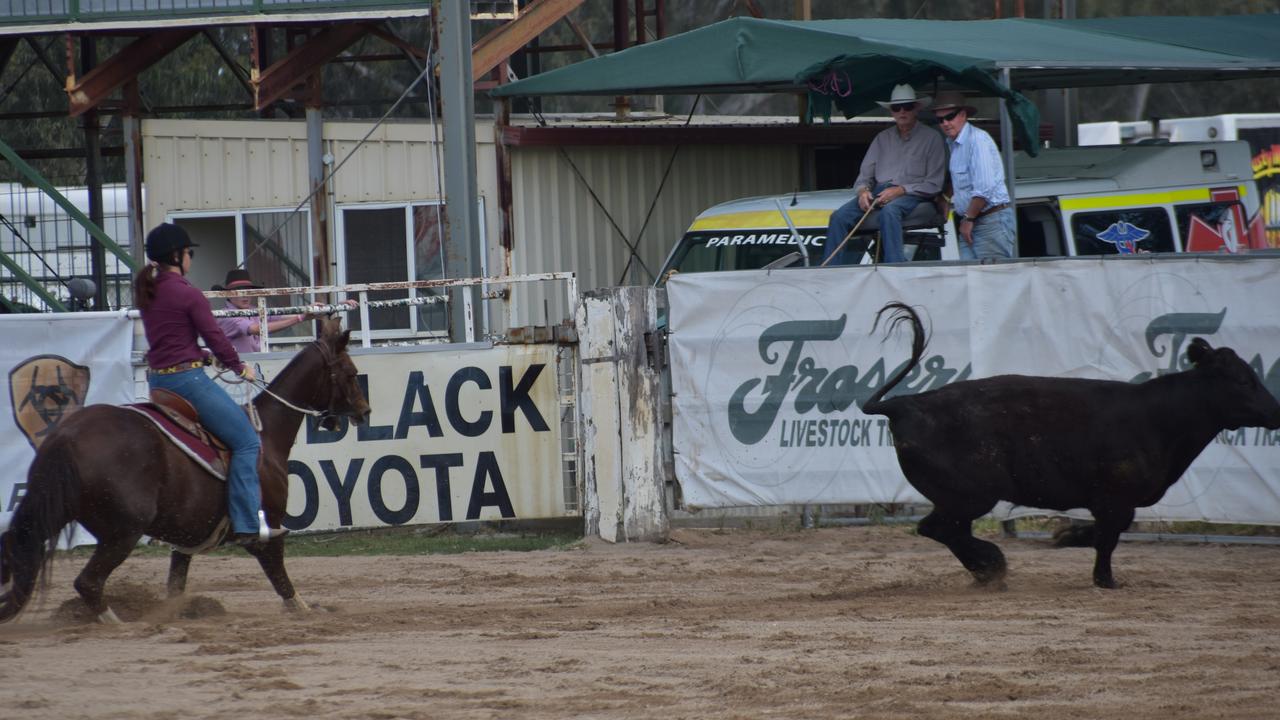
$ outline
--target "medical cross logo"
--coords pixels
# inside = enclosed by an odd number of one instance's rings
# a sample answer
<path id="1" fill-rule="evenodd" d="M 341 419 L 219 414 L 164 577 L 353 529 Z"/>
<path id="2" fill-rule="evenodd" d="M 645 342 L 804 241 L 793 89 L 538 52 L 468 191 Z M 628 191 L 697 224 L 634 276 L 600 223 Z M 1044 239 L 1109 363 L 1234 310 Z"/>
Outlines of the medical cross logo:
<path id="1" fill-rule="evenodd" d="M 14 420 L 34 449 L 38 450 L 41 443 L 64 417 L 83 406 L 90 381 L 90 371 L 88 367 L 77 365 L 63 357 L 54 355 L 39 355 L 26 359 L 9 372 L 9 387 Z"/>

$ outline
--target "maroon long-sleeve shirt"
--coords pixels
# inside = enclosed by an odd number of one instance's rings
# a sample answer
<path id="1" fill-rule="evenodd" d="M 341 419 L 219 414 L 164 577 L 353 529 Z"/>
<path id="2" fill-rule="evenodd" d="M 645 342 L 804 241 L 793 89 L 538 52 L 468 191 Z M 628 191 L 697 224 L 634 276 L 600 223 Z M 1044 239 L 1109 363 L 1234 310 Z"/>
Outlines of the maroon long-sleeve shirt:
<path id="1" fill-rule="evenodd" d="M 207 346 L 225 367 L 239 374 L 245 368 L 237 352 L 218 325 L 211 312 L 207 299 L 178 272 L 157 272 L 155 289 L 156 295 L 149 308 L 141 313 L 145 334 L 150 348 L 146 354 L 148 365 L 155 370 L 201 360 L 204 355 L 196 340 L 201 337 Z"/>

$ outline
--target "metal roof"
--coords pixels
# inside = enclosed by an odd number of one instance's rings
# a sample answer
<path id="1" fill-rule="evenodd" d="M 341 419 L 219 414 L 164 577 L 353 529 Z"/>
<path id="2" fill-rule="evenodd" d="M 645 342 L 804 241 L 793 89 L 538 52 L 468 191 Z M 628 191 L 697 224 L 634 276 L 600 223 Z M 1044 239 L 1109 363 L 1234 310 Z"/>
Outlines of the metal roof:
<path id="1" fill-rule="evenodd" d="M 0 35 L 24 35 L 72 32 L 114 31 L 128 29 L 263 23 L 304 22 L 425 16 L 430 14 L 431 3 L 422 0 L 17 0 L 0 4 Z M 472 3 L 474 12 L 476 5 L 515 5 L 515 3 Z"/>

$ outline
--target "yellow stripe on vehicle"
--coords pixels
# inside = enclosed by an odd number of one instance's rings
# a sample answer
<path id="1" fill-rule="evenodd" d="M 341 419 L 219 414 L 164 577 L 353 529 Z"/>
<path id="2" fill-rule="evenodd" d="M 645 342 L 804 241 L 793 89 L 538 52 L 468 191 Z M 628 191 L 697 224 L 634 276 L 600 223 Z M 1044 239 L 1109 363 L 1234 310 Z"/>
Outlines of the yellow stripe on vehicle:
<path id="1" fill-rule="evenodd" d="M 774 210 L 728 213 L 696 218 L 689 230 L 694 231 L 736 229 L 780 229 L 789 227 L 780 212 Z M 826 227 L 832 210 L 789 210 L 788 214 L 796 227 Z"/>
<path id="2" fill-rule="evenodd" d="M 1073 198 L 1061 198 L 1060 209 L 1072 211 L 1146 207 L 1189 202 L 1211 202 L 1211 192 L 1209 188 L 1197 188 L 1193 189 L 1159 192 Z M 1238 186 L 1237 190 L 1241 198 L 1247 197 L 1246 186 Z"/>

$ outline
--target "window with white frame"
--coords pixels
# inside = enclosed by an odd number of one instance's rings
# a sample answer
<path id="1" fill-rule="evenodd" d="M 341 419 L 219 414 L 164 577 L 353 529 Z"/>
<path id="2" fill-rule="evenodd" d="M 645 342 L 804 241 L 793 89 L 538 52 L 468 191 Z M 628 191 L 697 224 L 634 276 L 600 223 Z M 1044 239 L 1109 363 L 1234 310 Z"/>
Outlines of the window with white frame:
<path id="1" fill-rule="evenodd" d="M 285 287 L 304 287 L 312 284 L 312 252 L 309 212 L 283 210 L 249 210 L 220 213 L 173 213 L 169 219 L 186 229 L 198 246 L 198 262 L 194 264 L 190 280 L 198 289 L 207 290 L 224 283 L 227 272 L 236 267 L 245 267 L 255 283 L 268 288 Z M 267 307 L 299 306 L 311 302 L 311 298 L 298 293 L 267 297 Z M 273 340 L 310 337 L 314 331 L 309 322 L 270 334 Z M 222 299 L 212 302 L 213 309 L 223 309 L 227 305 Z"/>
<path id="2" fill-rule="evenodd" d="M 356 284 L 441 279 L 447 277 L 444 256 L 445 205 L 441 203 L 354 204 L 339 208 L 339 283 Z M 390 337 L 404 335 L 446 336 L 448 331 L 448 310 L 442 302 L 422 305 L 371 309 L 368 315 L 373 337 Z M 412 298 L 427 294 L 442 294 L 442 291 L 410 289 L 368 292 L 369 301 Z M 360 318 L 353 313 L 349 324 L 353 330 L 363 330 Z"/>

